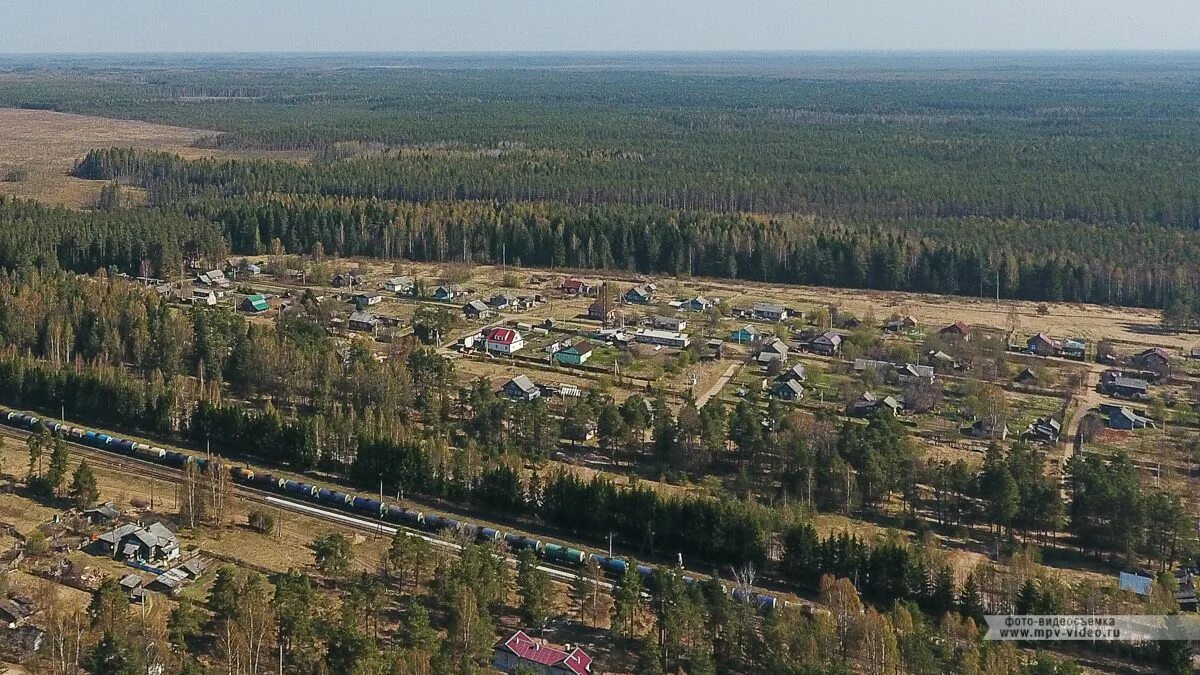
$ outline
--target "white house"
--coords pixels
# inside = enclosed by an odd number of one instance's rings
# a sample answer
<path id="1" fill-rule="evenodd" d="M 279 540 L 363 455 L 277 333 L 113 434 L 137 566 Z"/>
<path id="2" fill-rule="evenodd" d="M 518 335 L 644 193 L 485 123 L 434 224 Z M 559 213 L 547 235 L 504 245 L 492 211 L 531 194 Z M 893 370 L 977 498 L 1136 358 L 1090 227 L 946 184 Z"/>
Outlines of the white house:
<path id="1" fill-rule="evenodd" d="M 486 344 L 486 349 L 490 352 L 505 354 L 512 354 L 522 349 L 525 345 L 523 338 L 517 330 L 509 328 L 496 328 L 487 333 Z"/>

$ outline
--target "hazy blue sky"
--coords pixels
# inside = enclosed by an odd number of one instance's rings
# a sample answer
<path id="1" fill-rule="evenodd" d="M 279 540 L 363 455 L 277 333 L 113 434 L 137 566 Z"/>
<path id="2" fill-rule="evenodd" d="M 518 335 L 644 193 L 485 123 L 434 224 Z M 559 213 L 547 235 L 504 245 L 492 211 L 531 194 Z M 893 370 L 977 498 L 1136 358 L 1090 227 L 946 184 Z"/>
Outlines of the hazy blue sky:
<path id="1" fill-rule="evenodd" d="M 1 52 L 158 51 L 403 51 L 668 50 L 1200 49 L 1200 2 L 1194 0 L 372 0 L 20 0 L 5 4 L 0 41 Z"/>

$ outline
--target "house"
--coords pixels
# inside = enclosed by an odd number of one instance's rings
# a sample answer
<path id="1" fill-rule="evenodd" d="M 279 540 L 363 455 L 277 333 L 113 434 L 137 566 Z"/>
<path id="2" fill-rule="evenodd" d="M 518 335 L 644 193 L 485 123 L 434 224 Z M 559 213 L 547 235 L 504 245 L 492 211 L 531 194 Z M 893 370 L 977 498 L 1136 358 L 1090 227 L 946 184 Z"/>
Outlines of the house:
<path id="1" fill-rule="evenodd" d="M 789 349 L 786 343 L 776 337 L 770 341 L 761 348 L 755 359 L 761 364 L 767 364 L 773 361 L 785 361 L 788 356 Z"/>
<path id="2" fill-rule="evenodd" d="M 246 312 L 257 313 L 268 311 L 270 307 L 263 295 L 259 294 L 255 294 L 246 297 L 241 304 L 241 309 Z"/>
<path id="3" fill-rule="evenodd" d="M 231 284 L 226 277 L 223 271 L 214 269 L 198 275 L 197 282 L 203 285 L 218 288 L 228 288 Z"/>
<path id="4" fill-rule="evenodd" d="M 1031 337 L 1027 342 L 1027 352 L 1041 356 L 1056 356 L 1062 354 L 1062 345 L 1059 341 L 1049 337 L 1043 333 L 1039 333 Z"/>
<path id="5" fill-rule="evenodd" d="M 936 368 L 949 369 L 958 369 L 958 363 L 952 356 L 943 351 L 937 350 L 931 350 L 927 356 L 928 364 Z"/>
<path id="6" fill-rule="evenodd" d="M 656 315 L 651 318 L 651 324 L 654 328 L 679 332 L 684 331 L 687 327 L 687 321 L 681 318 L 669 316 Z"/>
<path id="7" fill-rule="evenodd" d="M 473 300 L 463 305 L 463 311 L 466 317 L 472 319 L 485 319 L 491 317 L 494 312 L 487 304 L 479 300 Z"/>
<path id="8" fill-rule="evenodd" d="M 855 358 L 853 365 L 854 372 L 861 373 L 867 371 L 877 371 L 881 376 L 890 371 L 895 367 L 892 363 L 886 361 L 862 358 Z"/>
<path id="9" fill-rule="evenodd" d="M 363 286 L 367 281 L 366 275 L 353 273 L 339 273 L 333 278 L 332 283 L 335 287 L 346 287 Z"/>
<path id="10" fill-rule="evenodd" d="M 843 339 L 841 335 L 830 331 L 828 331 L 814 338 L 809 342 L 809 349 L 814 352 L 826 355 L 831 355 L 839 353 Z"/>
<path id="11" fill-rule="evenodd" d="M 724 341 L 720 339 L 711 339 L 706 342 L 706 348 L 708 351 L 711 358 L 718 359 L 722 357 Z"/>
<path id="12" fill-rule="evenodd" d="M 485 348 L 490 352 L 504 354 L 512 354 L 523 348 L 525 343 L 522 336 L 517 330 L 509 328 L 494 328 L 486 334 L 486 339 Z"/>
<path id="13" fill-rule="evenodd" d="M 189 580 L 187 573 L 181 568 L 174 568 L 164 572 L 153 579 L 147 587 L 173 597 L 179 594 Z"/>
<path id="14" fill-rule="evenodd" d="M 715 302 L 700 295 L 683 303 L 683 308 L 688 311 L 697 312 L 703 312 L 715 306 Z"/>
<path id="15" fill-rule="evenodd" d="M 493 667 L 503 672 L 510 672 L 522 666 L 540 675 L 588 675 L 591 671 L 592 659 L 579 648 L 560 649 L 535 641 L 522 631 L 517 631 L 510 637 L 496 644 L 493 651 Z"/>
<path id="16" fill-rule="evenodd" d="M 434 299 L 440 301 L 449 301 L 457 298 L 463 295 L 464 292 L 460 285 L 454 284 L 440 286 L 436 289 L 433 295 Z"/>
<path id="17" fill-rule="evenodd" d="M 908 315 L 896 318 L 890 320 L 885 323 L 883 328 L 885 332 L 892 332 L 894 333 L 908 331 L 916 328 L 917 324 L 914 318 Z"/>
<path id="18" fill-rule="evenodd" d="M 777 380 L 771 388 L 772 395 L 781 399 L 791 401 L 800 400 L 803 396 L 804 392 L 804 388 L 799 381 L 792 379 L 786 379 L 782 380 Z"/>
<path id="19" fill-rule="evenodd" d="M 357 309 L 361 311 L 368 307 L 373 306 L 382 302 L 383 296 L 377 293 L 356 293 L 353 297 L 353 301 Z"/>
<path id="20" fill-rule="evenodd" d="M 939 331 L 939 335 L 949 338 L 954 338 L 966 341 L 970 340 L 970 329 L 968 325 L 961 321 L 956 321 L 951 324 L 943 328 Z"/>
<path id="21" fill-rule="evenodd" d="M 604 301 L 598 300 L 589 305 L 587 313 L 588 318 L 602 322 L 606 324 L 614 322 L 616 317 L 616 309 L 610 307 Z"/>
<path id="22" fill-rule="evenodd" d="M 1047 416 L 1036 419 L 1021 435 L 1021 440 L 1026 442 L 1049 443 L 1057 443 L 1061 434 L 1061 423 L 1052 417 Z"/>
<path id="23" fill-rule="evenodd" d="M 803 364 L 797 363 L 788 370 L 778 376 L 779 380 L 787 379 L 794 380 L 798 382 L 804 382 L 807 378 L 805 366 Z"/>
<path id="24" fill-rule="evenodd" d="M 384 283 L 384 290 L 388 292 L 406 294 L 411 293 L 415 287 L 415 280 L 409 276 L 401 276 L 387 279 Z"/>
<path id="25" fill-rule="evenodd" d="M 1193 347 L 1189 352 L 1189 358 L 1196 360 L 1200 360 L 1200 347 Z"/>
<path id="26" fill-rule="evenodd" d="M 380 324 L 380 319 L 374 314 L 363 312 L 353 312 L 350 316 L 347 322 L 347 327 L 351 330 L 374 333 L 378 328 Z"/>
<path id="27" fill-rule="evenodd" d="M 218 304 L 218 296 L 217 292 L 209 288 L 194 288 L 191 299 L 193 305 L 214 306 Z"/>
<path id="28" fill-rule="evenodd" d="M 1145 350 L 1134 356 L 1131 360 L 1131 364 L 1137 368 L 1142 370 L 1149 371 L 1161 374 L 1169 374 L 1171 366 L 1171 361 L 1170 354 L 1164 349 L 1160 347 L 1154 347 Z"/>
<path id="29" fill-rule="evenodd" d="M 751 325 L 746 325 L 730 333 L 730 339 L 740 344 L 746 344 L 754 342 L 761 338 L 762 334 L 758 329 Z"/>
<path id="30" fill-rule="evenodd" d="M 1149 419 L 1125 407 L 1120 407 L 1108 413 L 1108 427 L 1120 430 L 1134 430 L 1148 427 L 1154 428 L 1154 423 Z"/>
<path id="31" fill-rule="evenodd" d="M 596 291 L 596 287 L 588 282 L 577 278 L 567 278 L 562 281 L 559 288 L 560 291 L 568 295 L 581 296 L 592 296 Z"/>
<path id="32" fill-rule="evenodd" d="M 519 299 L 514 294 L 502 292 L 494 295 L 487 303 L 497 310 L 513 308 L 518 304 Z"/>
<path id="33" fill-rule="evenodd" d="M 781 305 L 768 303 L 755 303 L 752 308 L 752 313 L 755 319 L 766 321 L 781 321 L 788 319 L 788 310 Z"/>
<path id="34" fill-rule="evenodd" d="M 84 510 L 81 514 L 85 521 L 92 525 L 105 524 L 110 523 L 120 517 L 121 512 L 110 502 L 102 505 Z"/>
<path id="35" fill-rule="evenodd" d="M 1036 386 L 1038 383 L 1038 377 L 1031 368 L 1025 367 L 1014 379 L 1015 383 L 1027 386 Z"/>
<path id="36" fill-rule="evenodd" d="M 623 296 L 624 300 L 629 303 L 638 304 L 647 304 L 651 302 L 653 298 L 653 288 L 649 285 L 639 285 L 627 290 Z"/>
<path id="37" fill-rule="evenodd" d="M 593 349 L 590 343 L 586 341 L 582 341 L 558 351 L 553 354 L 554 360 L 565 365 L 582 365 L 589 359 L 592 354 Z"/>
<path id="38" fill-rule="evenodd" d="M 868 391 L 863 393 L 859 398 L 851 402 L 847 410 L 848 416 L 861 417 L 870 417 L 881 410 L 892 415 L 896 415 L 902 406 L 898 400 L 891 396 L 880 398 Z"/>
<path id="39" fill-rule="evenodd" d="M 1080 338 L 1066 338 L 1061 341 L 1061 357 L 1082 361 L 1086 359 L 1087 341 Z"/>
<path id="40" fill-rule="evenodd" d="M 502 392 L 511 399 L 528 401 L 539 397 L 541 393 L 537 386 L 525 375 L 521 374 L 507 381 L 502 387 Z"/>
<path id="41" fill-rule="evenodd" d="M 899 376 L 899 381 L 901 385 L 914 384 L 931 384 L 935 381 L 936 375 L 933 367 L 913 364 L 905 364 L 897 368 Z"/>
<path id="42" fill-rule="evenodd" d="M 1107 371 L 1102 377 L 1101 390 L 1105 393 L 1114 397 L 1140 400 L 1148 398 L 1148 391 L 1149 383 L 1144 379 L 1128 377 L 1118 371 Z"/>
<path id="43" fill-rule="evenodd" d="M 684 333 L 651 329 L 638 329 L 634 335 L 634 340 L 640 343 L 666 346 L 679 349 L 686 348 L 690 343 L 690 339 L 688 335 Z"/>
<path id="44" fill-rule="evenodd" d="M 165 300 L 171 300 L 174 296 L 174 287 L 168 283 L 165 283 L 154 286 L 155 293 Z"/>
<path id="45" fill-rule="evenodd" d="M 8 598 L 2 598 L 0 601 L 0 623 L 10 630 L 17 628 L 26 622 L 32 614 L 32 607 Z"/>
<path id="46" fill-rule="evenodd" d="M 989 420 L 977 419 L 970 426 L 965 427 L 961 430 L 963 434 L 976 438 L 998 440 L 1002 441 L 1007 439 L 1009 432 L 1007 425 L 1001 421 L 997 420 Z"/>
<path id="47" fill-rule="evenodd" d="M 158 521 L 147 527 L 134 523 L 123 525 L 99 536 L 96 541 L 101 551 L 106 554 L 118 559 L 147 563 L 173 560 L 179 556 L 179 544 L 176 535 Z"/>
<path id="48" fill-rule="evenodd" d="M 141 589 L 143 585 L 143 581 L 142 577 L 134 573 L 130 573 L 121 578 L 118 584 L 126 594 L 131 596 L 136 590 Z"/>
<path id="49" fill-rule="evenodd" d="M 40 650 L 44 642 L 45 632 L 37 627 L 26 624 L 7 631 L 0 631 L 0 658 L 13 663 L 24 663 L 30 655 Z"/>

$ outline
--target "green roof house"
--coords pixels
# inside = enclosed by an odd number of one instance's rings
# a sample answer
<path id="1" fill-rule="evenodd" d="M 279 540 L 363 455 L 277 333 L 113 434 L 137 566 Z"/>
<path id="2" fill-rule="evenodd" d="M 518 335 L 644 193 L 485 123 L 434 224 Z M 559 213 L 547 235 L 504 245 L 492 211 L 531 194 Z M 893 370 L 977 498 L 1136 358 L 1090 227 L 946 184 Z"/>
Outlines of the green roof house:
<path id="1" fill-rule="evenodd" d="M 248 312 L 257 313 L 264 312 L 269 310 L 269 306 L 263 295 L 259 294 L 246 296 L 242 304 L 242 309 Z"/>

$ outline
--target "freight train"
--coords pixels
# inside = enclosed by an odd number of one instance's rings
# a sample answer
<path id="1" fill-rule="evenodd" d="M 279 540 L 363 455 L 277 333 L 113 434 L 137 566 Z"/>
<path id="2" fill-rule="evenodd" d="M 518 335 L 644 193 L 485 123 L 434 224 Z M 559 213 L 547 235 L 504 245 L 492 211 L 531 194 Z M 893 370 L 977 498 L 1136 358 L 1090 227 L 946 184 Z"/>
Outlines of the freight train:
<path id="1" fill-rule="evenodd" d="M 325 506 L 383 520 L 398 525 L 481 542 L 494 542 L 515 551 L 532 550 L 541 558 L 549 562 L 573 568 L 583 567 L 590 559 L 609 577 L 618 578 L 625 574 L 631 564 L 625 559 L 587 552 L 554 542 L 547 542 L 515 532 L 507 532 L 438 514 L 421 511 L 354 494 L 236 466 L 224 467 L 218 464 L 221 470 L 228 470 L 232 481 L 259 489 L 281 493 L 293 498 L 316 502 Z M 210 462 L 220 461 L 112 436 L 26 413 L 0 408 L 0 423 L 29 431 L 47 430 L 72 442 L 178 468 L 192 465 L 203 471 Z M 764 611 L 775 609 L 780 601 L 774 596 L 735 588 L 730 593 L 736 601 L 749 603 Z M 654 581 L 654 567 L 638 563 L 634 568 L 651 589 Z M 685 583 L 695 583 L 695 578 L 684 576 Z"/>

